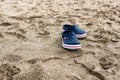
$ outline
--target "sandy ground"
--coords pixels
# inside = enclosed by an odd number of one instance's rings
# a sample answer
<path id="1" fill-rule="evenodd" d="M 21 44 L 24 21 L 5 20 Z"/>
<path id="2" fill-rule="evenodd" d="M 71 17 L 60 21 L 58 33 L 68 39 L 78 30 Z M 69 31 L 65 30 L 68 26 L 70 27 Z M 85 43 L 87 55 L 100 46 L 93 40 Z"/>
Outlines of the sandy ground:
<path id="1" fill-rule="evenodd" d="M 0 80 L 120 80 L 120 0 L 0 0 Z M 88 32 L 88 36 L 84 39 L 80 40 L 82 44 L 82 49 L 76 51 L 72 51 L 66 50 L 61 47 L 61 36 L 62 26 L 64 23 L 68 23 L 72 24 L 74 23 L 79 24 L 80 28 L 84 29 Z"/>

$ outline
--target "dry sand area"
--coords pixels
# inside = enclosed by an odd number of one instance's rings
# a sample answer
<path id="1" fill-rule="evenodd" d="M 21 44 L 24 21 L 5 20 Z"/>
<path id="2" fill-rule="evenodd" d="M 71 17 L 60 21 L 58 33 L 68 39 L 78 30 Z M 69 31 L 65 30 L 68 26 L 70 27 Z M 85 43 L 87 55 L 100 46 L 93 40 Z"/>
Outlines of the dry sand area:
<path id="1" fill-rule="evenodd" d="M 120 80 L 120 0 L 0 0 L 0 80 Z M 61 37 L 62 25 L 66 23 L 72 24 L 74 23 L 78 24 L 80 28 L 84 29 L 88 32 L 88 36 L 84 39 L 79 40 L 82 44 L 82 49 L 73 51 L 66 50 L 61 47 Z"/>

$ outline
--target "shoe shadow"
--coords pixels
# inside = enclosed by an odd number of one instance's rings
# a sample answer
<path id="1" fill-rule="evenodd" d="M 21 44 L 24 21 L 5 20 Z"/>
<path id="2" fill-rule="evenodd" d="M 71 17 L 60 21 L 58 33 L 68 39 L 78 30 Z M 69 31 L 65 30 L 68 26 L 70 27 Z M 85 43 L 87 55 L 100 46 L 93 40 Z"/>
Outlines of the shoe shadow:
<path id="1" fill-rule="evenodd" d="M 88 38 L 85 37 L 83 38 L 78 38 L 78 40 L 83 40 Z"/>

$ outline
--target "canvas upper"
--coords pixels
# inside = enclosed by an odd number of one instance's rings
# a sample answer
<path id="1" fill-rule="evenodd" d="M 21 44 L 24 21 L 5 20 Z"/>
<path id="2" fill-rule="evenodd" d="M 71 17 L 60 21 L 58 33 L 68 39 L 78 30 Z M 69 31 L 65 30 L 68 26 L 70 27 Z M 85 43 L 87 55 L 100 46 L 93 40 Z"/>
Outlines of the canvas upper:
<path id="1" fill-rule="evenodd" d="M 64 44 L 69 45 L 80 45 L 80 43 L 77 38 L 75 33 L 73 31 L 67 30 L 69 31 L 64 31 L 62 34 L 62 40 Z"/>

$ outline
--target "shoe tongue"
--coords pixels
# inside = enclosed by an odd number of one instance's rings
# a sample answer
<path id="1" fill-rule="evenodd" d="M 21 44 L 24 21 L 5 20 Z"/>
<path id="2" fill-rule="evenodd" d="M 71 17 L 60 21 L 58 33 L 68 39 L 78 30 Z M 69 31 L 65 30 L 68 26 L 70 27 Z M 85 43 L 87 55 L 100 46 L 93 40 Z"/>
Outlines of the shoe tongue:
<path id="1" fill-rule="evenodd" d="M 65 31 L 62 33 L 66 36 L 71 36 L 71 37 L 75 35 L 76 34 L 72 31 Z"/>
<path id="2" fill-rule="evenodd" d="M 73 29 L 77 29 L 77 25 L 73 24 L 75 25 L 72 25 Z"/>
<path id="3" fill-rule="evenodd" d="M 68 31 L 72 31 L 73 30 L 73 26 L 68 24 L 65 24 L 63 28 L 64 30 Z"/>
<path id="4" fill-rule="evenodd" d="M 74 25 L 71 26 L 76 27 L 78 26 L 74 24 Z"/>

